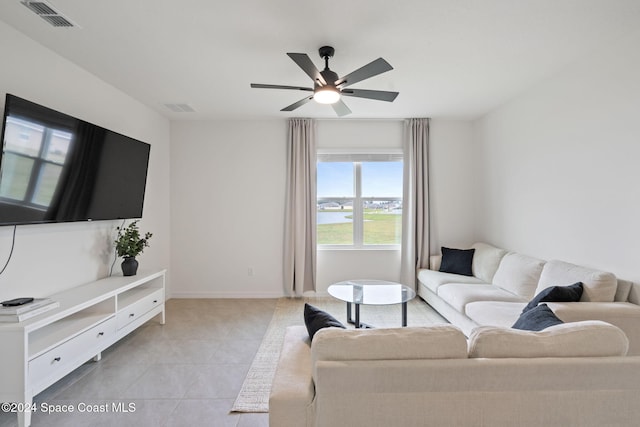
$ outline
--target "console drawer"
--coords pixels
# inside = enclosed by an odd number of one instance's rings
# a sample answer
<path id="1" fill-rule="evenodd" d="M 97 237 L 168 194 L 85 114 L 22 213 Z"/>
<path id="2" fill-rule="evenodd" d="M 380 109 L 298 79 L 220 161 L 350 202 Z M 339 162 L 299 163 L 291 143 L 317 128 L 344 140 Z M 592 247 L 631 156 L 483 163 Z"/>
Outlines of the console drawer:
<path id="1" fill-rule="evenodd" d="M 164 293 L 163 289 L 158 289 L 153 292 L 141 298 L 137 301 L 119 310 L 116 315 L 117 323 L 117 329 L 119 330 L 136 320 L 146 313 L 164 302 Z"/>
<path id="2" fill-rule="evenodd" d="M 65 375 L 71 370 L 95 356 L 114 341 L 116 333 L 116 319 L 112 317 L 93 327 L 49 350 L 28 362 L 28 376 L 30 384 L 35 385 L 35 382 L 42 383 L 57 380 L 52 378 L 60 378 Z"/>

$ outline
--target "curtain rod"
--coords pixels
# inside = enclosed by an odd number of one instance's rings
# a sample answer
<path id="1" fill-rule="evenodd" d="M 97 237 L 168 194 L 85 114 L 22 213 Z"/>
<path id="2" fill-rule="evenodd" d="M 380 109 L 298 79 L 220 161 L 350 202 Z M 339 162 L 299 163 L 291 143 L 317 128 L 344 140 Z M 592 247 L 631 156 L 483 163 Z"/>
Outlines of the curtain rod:
<path id="1" fill-rule="evenodd" d="M 338 118 L 340 117 L 332 118 L 317 118 L 307 117 L 308 119 L 312 119 L 318 121 L 395 121 L 402 122 L 410 119 L 414 117 L 408 118 Z M 428 118 L 427 116 L 423 118 Z"/>
<path id="2" fill-rule="evenodd" d="M 318 121 L 394 121 L 401 122 L 408 119 L 402 118 L 345 118 L 341 118 L 335 117 L 337 118 L 308 118 L 310 119 Z"/>

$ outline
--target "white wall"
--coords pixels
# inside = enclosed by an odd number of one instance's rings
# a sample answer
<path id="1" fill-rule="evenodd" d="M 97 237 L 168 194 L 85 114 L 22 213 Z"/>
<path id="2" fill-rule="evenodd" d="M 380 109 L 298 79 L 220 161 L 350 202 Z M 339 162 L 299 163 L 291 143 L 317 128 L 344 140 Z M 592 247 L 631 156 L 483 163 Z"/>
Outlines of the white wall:
<path id="1" fill-rule="evenodd" d="M 144 211 L 141 229 L 155 233 L 150 246 L 140 258 L 141 267 L 168 267 L 170 259 L 169 248 L 169 122 L 156 113 L 56 54 L 29 39 L 0 21 L 0 108 L 4 109 L 4 93 L 10 93 L 152 144 Z M 18 226 L 14 253 L 6 270 L 0 277 L 0 300 L 20 296 L 43 296 L 106 276 L 113 260 L 112 243 L 115 228 L 120 222 L 101 221 L 92 223 L 73 223 Z M 0 227 L 0 269 L 9 256 L 13 226 Z"/>
<path id="2" fill-rule="evenodd" d="M 476 124 L 478 173 L 477 192 L 482 193 L 477 228 L 480 237 L 495 244 L 545 259 L 560 259 L 610 271 L 627 280 L 640 281 L 640 166 L 640 127 L 638 123 L 640 106 L 640 32 L 636 32 L 602 50 L 594 52 L 482 119 Z"/>
<path id="3" fill-rule="evenodd" d="M 466 248 L 477 241 L 476 220 L 479 201 L 476 194 L 475 183 L 477 178 L 475 169 L 473 127 L 471 122 L 440 119 L 432 119 L 430 126 L 430 157 L 429 161 L 430 177 L 430 203 L 431 221 L 430 225 L 431 243 L 431 254 L 439 254 L 441 246 L 457 248 Z"/>
<path id="4" fill-rule="evenodd" d="M 286 121 L 239 121 L 173 122 L 171 132 L 172 253 L 173 297 L 277 297 L 283 295 L 282 261 L 283 247 L 286 147 Z"/>
<path id="5" fill-rule="evenodd" d="M 171 129 L 172 261 L 173 297 L 277 297 L 284 294 L 282 274 L 287 120 L 271 121 L 238 121 L 174 122 Z M 436 244 L 441 240 L 452 244 L 472 242 L 470 238 L 473 217 L 472 192 L 466 184 L 473 178 L 465 153 L 471 151 L 470 123 L 449 121 L 433 121 L 431 139 L 433 153 L 432 178 L 436 184 L 432 188 L 432 196 L 438 202 Z M 400 254 L 398 250 L 320 250 L 318 254 L 318 292 L 325 293 L 329 284 L 342 280 L 359 277 L 399 280 Z M 402 148 L 402 121 L 338 120 L 320 120 L 317 124 L 318 148 L 371 148 L 375 149 Z"/>

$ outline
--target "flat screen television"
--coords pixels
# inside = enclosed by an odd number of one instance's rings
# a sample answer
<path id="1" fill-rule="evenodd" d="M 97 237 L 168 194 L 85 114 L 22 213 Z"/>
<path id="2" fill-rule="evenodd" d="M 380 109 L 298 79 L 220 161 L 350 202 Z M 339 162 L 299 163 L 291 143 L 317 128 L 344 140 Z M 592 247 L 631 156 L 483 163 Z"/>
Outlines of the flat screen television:
<path id="1" fill-rule="evenodd" d="M 7 93 L 2 131 L 2 152 L 0 156 L 0 225 L 9 225 L 140 218 L 142 215 L 150 150 L 150 145 Z"/>

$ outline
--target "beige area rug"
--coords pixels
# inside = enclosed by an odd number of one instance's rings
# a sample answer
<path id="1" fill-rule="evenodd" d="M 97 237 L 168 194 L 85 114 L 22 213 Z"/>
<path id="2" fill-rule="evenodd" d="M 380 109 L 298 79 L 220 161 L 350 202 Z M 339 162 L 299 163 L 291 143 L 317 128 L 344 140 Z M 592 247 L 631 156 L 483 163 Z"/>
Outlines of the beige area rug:
<path id="1" fill-rule="evenodd" d="M 351 329 L 353 325 L 347 323 L 346 303 L 331 297 L 310 297 L 308 298 L 282 298 L 278 300 L 272 319 L 239 393 L 232 408 L 231 412 L 268 412 L 268 402 L 271 386 L 280 352 L 286 327 L 294 325 L 304 325 L 303 309 L 305 301 L 329 313 Z M 378 327 L 401 327 L 401 305 L 391 305 L 387 306 L 360 306 L 360 321 Z M 447 321 L 421 299 L 417 297 L 408 303 L 407 316 L 408 326 L 424 326 L 436 324 L 447 323 Z"/>

